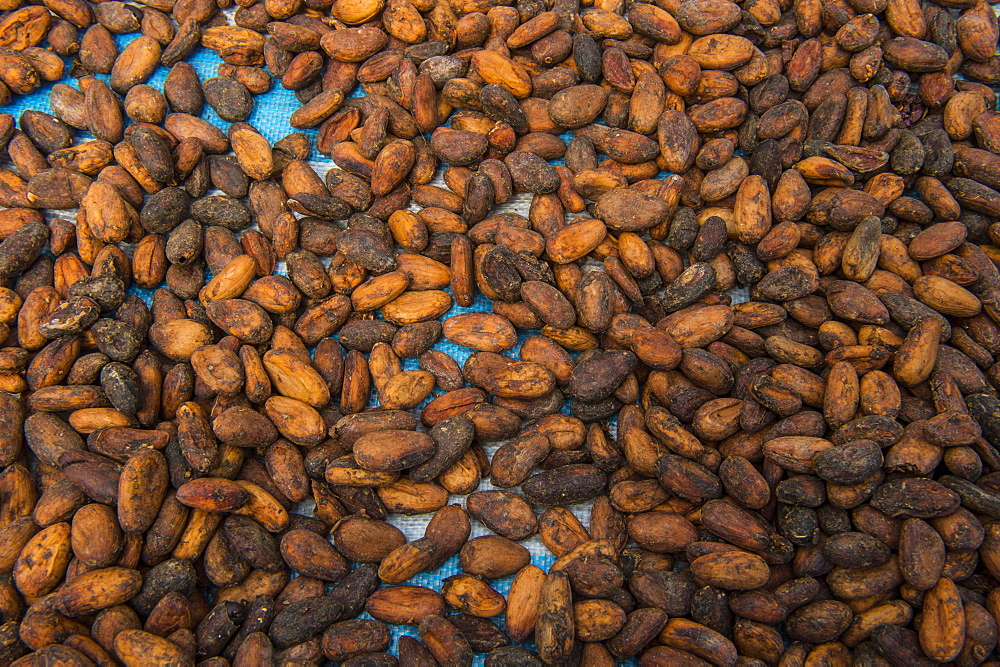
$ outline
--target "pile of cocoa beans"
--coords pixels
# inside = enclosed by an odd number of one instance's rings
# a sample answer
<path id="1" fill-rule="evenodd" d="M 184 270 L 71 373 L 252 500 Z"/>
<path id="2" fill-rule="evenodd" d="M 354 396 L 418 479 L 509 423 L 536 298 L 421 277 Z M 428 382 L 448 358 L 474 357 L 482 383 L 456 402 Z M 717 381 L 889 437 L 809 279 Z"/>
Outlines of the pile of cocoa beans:
<path id="1" fill-rule="evenodd" d="M 734 666 L 996 664 L 1000 598 L 1000 138 L 1000 22 L 984 0 L 232 0 L 0 1 L 0 105 L 41 98 L 40 109 L 0 117 L 0 665 L 436 666 L 702 665 Z M 253 124 L 270 111 L 255 97 L 279 86 L 300 105 L 287 121 L 296 131 L 272 143 Z M 203 47 L 219 56 L 217 75 L 202 80 L 189 58 Z M 407 539 L 398 517 L 429 517 L 422 538 Z M 434 587 L 417 584 L 445 565 L 457 572 Z M 522 543 L 537 536 L 552 556 L 543 563 Z"/>

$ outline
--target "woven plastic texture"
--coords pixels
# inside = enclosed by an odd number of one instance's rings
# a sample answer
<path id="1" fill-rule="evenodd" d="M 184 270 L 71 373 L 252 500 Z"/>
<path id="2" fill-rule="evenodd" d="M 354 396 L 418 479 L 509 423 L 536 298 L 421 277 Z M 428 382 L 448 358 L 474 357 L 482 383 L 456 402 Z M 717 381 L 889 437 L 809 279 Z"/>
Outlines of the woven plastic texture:
<path id="1" fill-rule="evenodd" d="M 290 115 L 301 106 L 293 92 L 282 88 L 276 79 L 271 90 L 254 98 L 254 109 L 248 121 L 272 143 L 297 130 L 289 125 Z M 52 113 L 47 100 L 53 83 L 42 86 L 31 95 L 15 97 L 10 104 L 0 109 L 18 118 L 23 111 L 36 110 Z M 421 573 L 407 583 L 440 590 L 442 580 L 461 571 L 456 555 L 434 572 Z M 200 48 L 185 60 L 194 67 L 202 81 L 215 76 L 221 60 L 216 54 L 204 48 Z M 420 538 L 430 516 L 406 516 L 394 514 L 388 520 L 403 531 L 409 540 Z M 556 560 L 536 535 L 520 543 L 529 550 L 533 564 L 545 570 Z M 433 347 L 448 354 L 462 365 L 472 351 L 450 343 L 443 339 Z M 490 301 L 478 294 L 475 302 L 468 308 L 454 306 L 442 319 L 465 312 L 490 312 Z M 414 626 L 391 625 L 392 643 L 389 650 L 396 655 L 398 638 L 407 635 L 420 638 Z M 328 157 L 320 154 L 313 148 L 309 162 L 321 178 L 333 165 Z M 505 211 L 514 211 L 527 215 L 529 197 L 522 194 L 498 209 Z M 223 120 L 206 103 L 201 116 L 225 131 L 229 124 Z M 146 83 L 160 90 L 169 70 L 161 66 Z M 568 508 L 587 526 L 589 516 L 589 505 L 580 505 Z M 506 596 L 512 576 L 490 581 L 492 587 Z M 492 534 L 485 526 L 473 519 L 471 537 Z M 132 287 L 131 292 L 149 302 L 153 292 Z M 117 35 L 116 40 L 120 49 L 129 43 L 136 35 Z M 517 346 L 506 354 L 513 358 L 517 357 L 521 341 L 529 335 L 522 332 Z M 405 359 L 403 368 L 409 370 L 418 368 L 415 359 Z M 76 140 L 81 141 L 92 138 L 88 133 L 77 131 Z M 488 479 L 483 479 L 478 490 L 493 489 Z M 304 130 L 314 146 L 317 130 Z M 73 211 L 60 211 L 57 217 L 73 219 Z M 452 496 L 448 502 L 464 505 L 464 497 Z M 505 620 L 502 614 L 492 620 L 503 629 Z M 295 508 L 303 514 L 310 514 L 311 506 Z M 484 654 L 476 654 L 475 665 L 483 664 Z M 499 444 L 486 449 L 490 456 Z M 73 85 L 73 80 L 65 78 L 61 82 Z M 377 397 L 373 392 L 371 404 L 377 404 Z M 635 661 L 619 661 L 623 665 L 635 664 Z M 442 186 L 439 175 L 433 183 Z M 533 643 L 525 643 L 525 647 L 533 649 Z M 66 59 L 68 72 L 71 64 L 70 59 Z M 283 264 L 279 264 L 278 271 L 284 272 Z M 105 75 L 97 75 L 107 81 Z"/>

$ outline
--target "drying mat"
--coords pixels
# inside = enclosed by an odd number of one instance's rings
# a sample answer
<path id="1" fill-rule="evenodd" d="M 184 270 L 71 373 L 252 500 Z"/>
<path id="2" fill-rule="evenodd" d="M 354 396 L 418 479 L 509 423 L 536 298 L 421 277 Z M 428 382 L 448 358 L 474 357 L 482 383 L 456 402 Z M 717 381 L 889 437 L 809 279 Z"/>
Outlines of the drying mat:
<path id="1" fill-rule="evenodd" d="M 253 98 L 254 109 L 247 121 L 259 130 L 272 144 L 292 132 L 303 132 L 310 138 L 312 147 L 309 163 L 321 177 L 334 165 L 329 158 L 315 151 L 317 131 L 313 129 L 297 130 L 289 125 L 290 115 L 301 106 L 293 91 L 282 88 L 278 79 L 274 79 L 271 91 Z M 31 95 L 14 97 L 11 103 L 0 110 L 17 118 L 25 110 L 36 110 L 51 113 L 47 98 L 54 82 L 43 85 Z M 440 590 L 442 580 L 461 571 L 456 555 L 436 571 L 421 573 L 406 583 Z M 216 76 L 221 60 L 213 51 L 200 48 L 186 59 L 196 70 L 202 82 Z M 409 541 L 420 538 L 431 515 L 409 516 L 394 514 L 388 520 L 403 531 Z M 533 537 L 519 542 L 531 553 L 531 563 L 547 571 L 555 559 L 538 537 Z M 468 312 L 491 312 L 490 301 L 478 293 L 471 307 L 454 306 L 441 319 Z M 442 338 L 433 348 L 449 354 L 461 365 L 473 351 L 450 343 Z M 494 210 L 516 212 L 527 216 L 530 195 L 521 194 Z M 392 636 L 391 652 L 396 655 L 398 638 L 407 635 L 420 638 L 414 626 L 390 625 Z M 226 132 L 228 125 L 205 103 L 201 116 Z M 164 81 L 169 70 L 160 66 L 146 83 L 162 91 Z M 589 524 L 590 504 L 569 507 L 585 526 Z M 513 577 L 490 580 L 491 586 L 506 597 Z M 492 534 L 483 524 L 473 519 L 471 537 Z M 519 332 L 519 343 L 506 355 L 517 359 L 521 341 L 536 332 Z M 129 43 L 137 34 L 114 36 L 120 49 Z M 133 287 L 129 292 L 139 295 L 149 303 L 153 292 Z M 75 211 L 57 211 L 49 216 L 73 220 Z M 88 132 L 73 131 L 76 142 L 94 138 Z M 404 359 L 404 370 L 418 369 L 416 359 Z M 311 502 L 293 510 L 306 515 L 311 515 Z M 449 504 L 464 504 L 464 496 L 450 496 Z M 488 479 L 483 479 L 478 490 L 494 489 Z M 494 443 L 485 448 L 489 457 L 501 443 Z M 504 614 L 491 620 L 504 629 Z M 483 665 L 484 655 L 477 653 L 474 664 Z M 439 173 L 432 183 L 444 187 Z M 65 76 L 60 82 L 75 85 L 74 81 Z M 373 393 L 370 405 L 377 405 L 377 395 Z M 622 665 L 632 665 L 636 661 L 618 661 Z M 284 273 L 283 263 L 279 263 L 277 272 Z M 68 73 L 72 59 L 65 58 Z M 522 645 L 534 649 L 533 643 L 529 642 Z M 569 414 L 568 403 L 561 412 Z M 107 82 L 107 75 L 97 75 Z M 536 507 L 536 515 L 544 508 Z M 563 135 L 567 142 L 572 135 Z M 431 398 L 443 392 L 437 390 Z M 418 415 L 421 406 L 413 411 Z M 354 95 L 362 94 L 359 88 Z M 370 618 L 366 613 L 361 618 Z"/>

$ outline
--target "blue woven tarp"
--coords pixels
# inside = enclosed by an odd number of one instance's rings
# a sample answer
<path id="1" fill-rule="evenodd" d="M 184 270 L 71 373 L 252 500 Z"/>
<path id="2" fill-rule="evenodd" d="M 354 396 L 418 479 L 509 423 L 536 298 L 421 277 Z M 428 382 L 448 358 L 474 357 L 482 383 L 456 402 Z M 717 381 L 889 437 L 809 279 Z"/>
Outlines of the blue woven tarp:
<path id="1" fill-rule="evenodd" d="M 295 131 L 303 131 L 315 145 L 317 130 L 297 130 L 289 125 L 290 115 L 301 106 L 293 91 L 283 89 L 276 78 L 270 91 L 254 98 L 253 112 L 247 121 L 255 127 L 272 143 Z M 49 82 L 28 96 L 15 96 L 11 103 L 0 110 L 17 118 L 26 110 L 51 111 L 48 102 L 49 92 L 54 84 Z M 202 81 L 218 75 L 218 67 L 222 61 L 214 52 L 200 48 L 185 60 L 194 67 Z M 417 575 L 408 583 L 440 590 L 442 580 L 461 571 L 455 555 L 436 571 Z M 413 517 L 394 515 L 389 520 L 404 532 L 410 540 L 421 537 L 429 516 Z M 556 560 L 536 536 L 522 542 L 531 554 L 532 563 L 546 570 Z M 442 340 L 433 347 L 450 355 L 461 365 L 472 351 Z M 490 302 L 479 294 L 470 308 L 454 306 L 443 318 L 466 312 L 491 311 Z M 392 644 L 389 650 L 395 654 L 399 637 L 406 635 L 420 638 L 414 626 L 392 625 Z M 313 146 L 309 161 L 320 176 L 333 165 L 329 158 L 318 153 Z M 205 103 L 201 116 L 225 131 L 229 126 Z M 169 70 L 161 66 L 146 83 L 161 90 Z M 527 214 L 528 197 L 521 197 L 503 208 Z M 506 596 L 512 576 L 490 581 L 491 586 Z M 489 529 L 473 519 L 472 536 L 491 534 Z M 569 508 L 587 525 L 589 509 L 581 506 Z M 137 36 L 132 34 L 115 36 L 120 49 Z M 133 288 L 132 292 L 150 301 L 152 291 Z M 406 359 L 403 365 L 406 370 L 417 368 L 416 360 Z M 92 138 L 88 133 L 76 131 L 76 140 L 81 141 Z M 493 620 L 503 629 L 505 620 L 502 614 Z M 464 497 L 452 497 L 449 502 L 464 504 Z M 483 481 L 479 490 L 492 488 L 487 479 Z M 516 359 L 519 345 L 507 354 Z M 478 654 L 474 664 L 482 664 L 484 655 Z M 61 82 L 75 85 L 75 81 L 66 76 Z M 68 73 L 72 59 L 66 58 Z M 635 661 L 623 661 L 619 664 L 631 664 Z M 521 333 L 520 341 L 529 335 Z M 534 648 L 533 644 L 527 643 L 526 648 Z M 59 215 L 66 218 L 67 210 Z M 97 75 L 106 81 L 108 76 Z M 304 514 L 310 508 L 302 508 Z"/>

